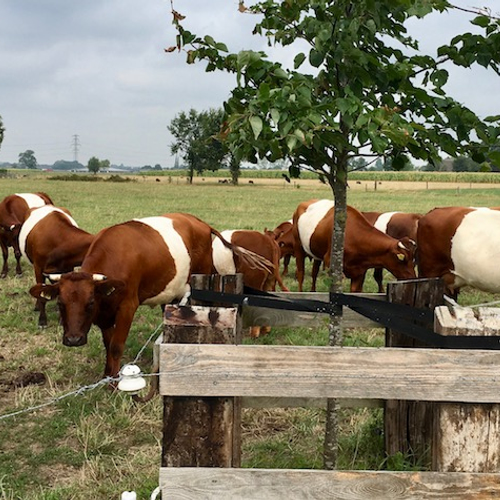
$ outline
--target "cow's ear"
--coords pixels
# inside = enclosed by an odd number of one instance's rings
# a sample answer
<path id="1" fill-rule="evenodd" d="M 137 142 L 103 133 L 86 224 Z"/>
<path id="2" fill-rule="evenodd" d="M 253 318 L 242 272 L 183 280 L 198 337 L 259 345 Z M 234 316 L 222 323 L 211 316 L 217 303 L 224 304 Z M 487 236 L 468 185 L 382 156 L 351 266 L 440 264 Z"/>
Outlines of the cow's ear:
<path id="1" fill-rule="evenodd" d="M 113 295 L 115 298 L 119 296 L 124 293 L 125 289 L 125 283 L 120 280 L 108 279 L 110 280 L 106 280 L 100 281 L 95 282 L 95 292 L 103 297 L 108 297 Z"/>
<path id="2" fill-rule="evenodd" d="M 33 297 L 48 300 L 54 300 L 58 296 L 59 292 L 59 288 L 58 284 L 52 285 L 36 284 L 31 288 L 29 292 Z"/>

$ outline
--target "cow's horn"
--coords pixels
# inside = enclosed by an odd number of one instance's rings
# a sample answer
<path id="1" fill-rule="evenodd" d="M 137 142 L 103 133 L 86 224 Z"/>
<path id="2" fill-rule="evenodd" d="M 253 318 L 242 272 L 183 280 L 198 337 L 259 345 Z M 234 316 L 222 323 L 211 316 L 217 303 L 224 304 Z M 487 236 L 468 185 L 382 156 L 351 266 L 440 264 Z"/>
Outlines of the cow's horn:
<path id="1" fill-rule="evenodd" d="M 92 276 L 94 281 L 103 281 L 107 279 L 107 276 L 106 276 L 102 274 L 94 273 Z"/>
<path id="2" fill-rule="evenodd" d="M 405 246 L 401 241 L 398 241 L 398 247 L 399 247 L 405 250 L 408 250 Z"/>
<path id="3" fill-rule="evenodd" d="M 62 275 L 61 273 L 55 274 L 56 273 L 52 274 L 47 274 L 45 275 L 50 281 L 55 282 L 59 281 L 61 279 Z"/>

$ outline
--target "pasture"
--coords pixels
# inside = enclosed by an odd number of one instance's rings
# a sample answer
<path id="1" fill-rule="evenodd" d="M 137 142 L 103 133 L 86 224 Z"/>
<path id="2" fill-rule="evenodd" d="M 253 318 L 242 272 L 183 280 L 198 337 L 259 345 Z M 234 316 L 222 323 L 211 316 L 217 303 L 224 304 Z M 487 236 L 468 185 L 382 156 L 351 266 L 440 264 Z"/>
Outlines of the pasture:
<path id="1" fill-rule="evenodd" d="M 30 265 L 23 259 L 23 277 L 13 277 L 14 260 L 11 252 L 9 276 L 0 283 L 0 500 L 73 500 L 118 498 L 121 491 L 136 490 L 139 498 L 146 498 L 157 485 L 160 460 L 162 406 L 159 397 L 144 405 L 135 405 L 128 396 L 110 391 L 104 386 L 59 401 L 35 411 L 11 418 L 1 417 L 17 410 L 39 405 L 101 379 L 104 367 L 104 350 L 99 330 L 92 329 L 87 346 L 75 348 L 63 347 L 54 304 L 48 304 L 49 328 L 38 330 L 33 298 L 27 293 L 34 280 Z M 138 177 L 134 182 L 87 182 L 50 180 L 51 172 L 0 180 L 0 199 L 15 192 L 46 191 L 57 205 L 68 208 L 81 228 L 91 232 L 134 218 L 173 212 L 189 212 L 219 229 L 256 229 L 273 228 L 290 217 L 298 203 L 307 199 L 331 197 L 331 189 L 315 180 L 297 180 L 289 184 L 280 180 L 269 182 L 261 178 L 253 184 L 242 181 L 239 187 L 218 183 L 214 177 L 189 185 L 180 179 Z M 323 409 L 244 410 L 243 462 L 247 467 L 320 468 L 323 437 Z M 370 179 L 367 185 L 351 183 L 347 202 L 360 210 L 425 212 L 437 206 L 499 206 L 500 188 L 480 188 L 474 183 L 449 184 L 448 189 L 432 189 L 432 183 L 424 189 L 401 189 L 400 185 L 385 181 L 374 190 Z M 381 409 L 342 409 L 339 468 L 363 469 L 425 467 L 411 462 L 411 457 L 384 457 L 381 430 Z M 161 310 L 142 307 L 137 311 L 122 362 L 132 361 L 161 322 Z M 286 344 L 324 345 L 327 341 L 327 330 L 279 328 L 264 338 L 248 342 Z M 344 342 L 350 345 L 374 346 L 383 344 L 383 330 L 347 331 Z M 461 294 L 460 303 L 475 303 L 495 300 L 494 296 L 472 292 Z M 143 371 L 150 371 L 152 349 L 148 345 L 138 361 Z M 327 291 L 328 281 L 323 272 L 317 286 L 319 291 Z M 365 292 L 375 292 L 375 283 L 370 279 L 365 285 Z M 295 279 L 287 276 L 286 285 L 296 291 Z"/>

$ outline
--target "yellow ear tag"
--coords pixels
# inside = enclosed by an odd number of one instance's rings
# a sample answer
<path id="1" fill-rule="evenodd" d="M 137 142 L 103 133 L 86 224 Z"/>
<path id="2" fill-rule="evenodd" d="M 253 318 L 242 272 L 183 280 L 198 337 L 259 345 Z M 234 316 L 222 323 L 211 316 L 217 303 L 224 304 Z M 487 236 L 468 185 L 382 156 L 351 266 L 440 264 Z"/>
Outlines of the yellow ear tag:
<path id="1" fill-rule="evenodd" d="M 405 259 L 405 255 L 400 253 L 399 254 L 398 252 L 397 257 L 400 261 L 404 261 Z"/>

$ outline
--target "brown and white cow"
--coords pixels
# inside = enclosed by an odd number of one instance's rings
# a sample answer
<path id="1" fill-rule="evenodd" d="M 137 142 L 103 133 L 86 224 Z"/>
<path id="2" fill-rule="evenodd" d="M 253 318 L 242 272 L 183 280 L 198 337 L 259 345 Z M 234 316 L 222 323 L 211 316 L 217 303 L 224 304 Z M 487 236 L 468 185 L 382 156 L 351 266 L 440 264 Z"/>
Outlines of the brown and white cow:
<path id="1" fill-rule="evenodd" d="M 8 272 L 8 248 L 13 247 L 16 263 L 16 274 L 21 276 L 22 272 L 20 263 L 21 253 L 19 248 L 18 237 L 20 229 L 30 209 L 43 206 L 48 204 L 52 205 L 53 203 L 50 197 L 46 193 L 40 192 L 35 193 L 19 193 L 7 196 L 0 204 L 0 246 L 2 250 L 3 260 L 3 265 L 0 277 L 3 278 L 7 276 Z"/>
<path id="2" fill-rule="evenodd" d="M 212 244 L 213 262 L 216 272 L 221 275 L 226 275 L 238 273 L 243 273 L 243 281 L 246 286 L 263 291 L 275 291 L 277 283 L 283 291 L 289 291 L 282 281 L 279 271 L 280 250 L 271 231 L 262 232 L 250 230 L 228 230 L 220 232 L 224 239 L 239 247 L 249 250 L 263 257 L 272 264 L 272 268 L 257 267 L 249 265 L 248 262 L 243 261 L 222 243 L 221 239 L 214 239 Z M 255 338 L 270 331 L 270 326 L 253 326 L 250 330 L 250 335 Z"/>
<path id="3" fill-rule="evenodd" d="M 88 249 L 94 238 L 92 234 L 80 229 L 67 210 L 50 205 L 46 205 L 41 207 L 32 209 L 22 226 L 19 235 L 19 247 L 22 255 L 30 261 L 34 268 L 36 283 L 42 284 L 45 280 L 44 274 L 51 273 L 64 273 L 72 271 L 76 266 L 80 266 Z M 38 300 L 36 309 L 40 312 L 38 325 L 42 327 L 47 325 L 47 320 L 44 300 Z"/>
<path id="4" fill-rule="evenodd" d="M 106 350 L 106 360 L 105 375 L 114 377 L 118 375 L 125 344 L 138 305 L 161 305 L 187 299 L 190 291 L 189 280 L 192 273 L 212 274 L 212 234 L 219 237 L 220 233 L 204 222 L 189 214 L 173 213 L 160 216 L 132 220 L 103 229 L 97 234 L 82 263 L 80 272 L 73 272 L 61 275 L 56 283 L 51 285 L 36 284 L 29 292 L 34 296 L 49 300 L 57 297 L 63 328 L 63 343 L 68 346 L 81 346 L 87 342 L 87 335 L 93 323 L 101 329 Z M 256 256 L 225 242 L 242 258 L 255 259 Z"/>
<path id="5" fill-rule="evenodd" d="M 419 276 L 424 278 L 439 277 L 443 278 L 448 292 L 452 297 L 456 298 L 461 287 L 470 286 L 488 292 L 496 293 L 500 292 L 500 272 L 497 264 L 500 257 L 500 213 L 497 209 L 462 207 L 444 207 L 431 210 L 420 219 L 417 234 L 418 258 L 418 266 Z"/>
<path id="6" fill-rule="evenodd" d="M 377 229 L 394 238 L 399 239 L 407 237 L 414 243 L 414 253 L 416 250 L 416 241 L 418 222 L 422 215 L 417 213 L 409 213 L 396 211 L 394 212 L 362 212 L 366 219 Z M 383 283 L 383 270 L 377 267 L 374 271 L 374 278 L 378 286 L 379 293 L 384 292 Z"/>
<path id="7" fill-rule="evenodd" d="M 406 237 L 398 240 L 383 233 L 371 225 L 365 217 L 357 210 L 348 205 L 344 249 L 344 275 L 351 280 L 350 292 L 361 292 L 366 271 L 371 268 L 381 267 L 387 269 L 398 279 L 408 279 L 415 278 L 414 259 L 413 250 Z M 297 276 L 300 292 L 302 290 L 305 256 L 313 257 L 313 274 L 312 291 L 316 290 L 316 279 L 322 260 L 329 268 L 331 255 L 331 243 L 333 227 L 334 205 L 333 200 L 309 200 L 298 205 L 293 217 L 294 248 L 297 266 Z"/>

